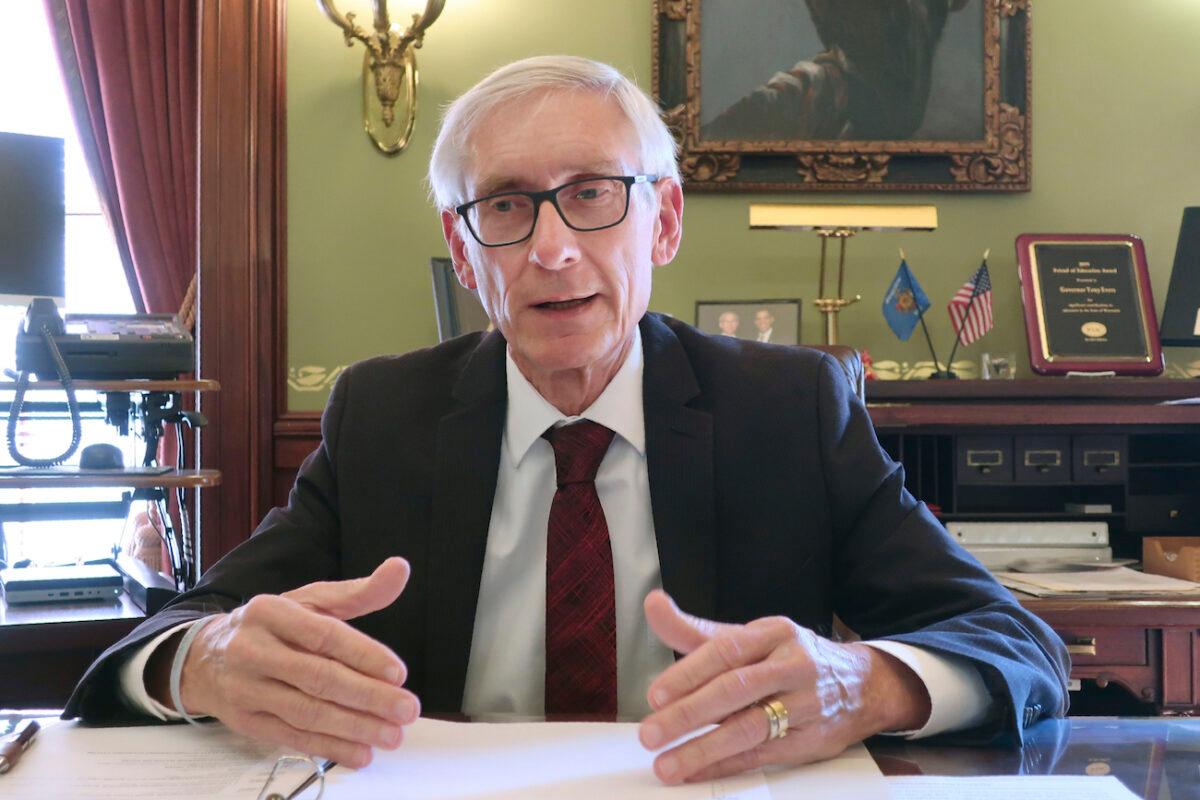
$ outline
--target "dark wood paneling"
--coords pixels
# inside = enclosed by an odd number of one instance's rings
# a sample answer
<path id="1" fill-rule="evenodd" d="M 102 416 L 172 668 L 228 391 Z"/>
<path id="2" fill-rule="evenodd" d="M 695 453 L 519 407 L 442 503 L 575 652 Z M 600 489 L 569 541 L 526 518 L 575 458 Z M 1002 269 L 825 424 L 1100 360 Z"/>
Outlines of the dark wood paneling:
<path id="1" fill-rule="evenodd" d="M 305 413 L 297 412 L 286 416 L 274 424 L 274 469 L 273 473 L 274 501 L 275 505 L 282 505 L 286 502 L 297 471 L 304 460 L 320 443 L 320 415 L 316 413 Z"/>
<path id="2" fill-rule="evenodd" d="M 199 230 L 200 285 L 198 322 L 201 376 L 220 380 L 222 391 L 203 397 L 203 410 L 211 422 L 200 445 L 203 465 L 221 470 L 225 479 L 219 491 L 201 493 L 202 564 L 207 566 L 246 537 L 273 502 L 272 422 L 281 414 L 279 380 L 284 371 L 282 330 L 285 318 L 285 127 L 284 0 L 204 0 L 201 12 Z"/>

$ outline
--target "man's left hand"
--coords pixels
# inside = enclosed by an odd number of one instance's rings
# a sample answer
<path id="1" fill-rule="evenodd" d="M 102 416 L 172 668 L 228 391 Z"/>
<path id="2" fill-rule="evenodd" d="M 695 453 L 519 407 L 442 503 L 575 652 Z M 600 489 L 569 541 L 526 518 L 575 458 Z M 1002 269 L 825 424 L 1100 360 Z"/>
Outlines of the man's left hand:
<path id="1" fill-rule="evenodd" d="M 648 699 L 653 712 L 640 723 L 640 742 L 649 749 L 657 749 L 711 724 L 717 727 L 658 755 L 653 767 L 664 783 L 713 779 L 770 764 L 801 764 L 834 757 L 854 743 L 881 731 L 919 729 L 929 717 L 930 701 L 922 680 L 898 659 L 861 643 L 840 643 L 825 639 L 783 617 L 762 618 L 743 625 L 718 623 L 683 613 L 663 591 L 650 592 L 644 605 L 649 624 L 664 643 L 685 656 L 663 672 L 649 687 Z M 769 740 L 770 718 L 760 704 L 776 699 L 788 710 L 788 728 L 785 736 Z"/>

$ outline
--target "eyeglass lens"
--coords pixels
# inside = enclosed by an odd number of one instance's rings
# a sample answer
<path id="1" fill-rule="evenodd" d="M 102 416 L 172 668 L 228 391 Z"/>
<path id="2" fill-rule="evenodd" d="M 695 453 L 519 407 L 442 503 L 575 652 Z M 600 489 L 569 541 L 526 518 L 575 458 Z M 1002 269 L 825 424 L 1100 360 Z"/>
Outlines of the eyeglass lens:
<path id="1" fill-rule="evenodd" d="M 614 225 L 620 221 L 626 212 L 628 199 L 628 186 L 620 180 L 608 178 L 598 178 L 572 183 L 560 188 L 555 195 L 558 213 L 569 226 L 578 230 L 594 230 Z M 521 241 L 532 233 L 538 211 L 534 201 L 529 196 L 519 193 L 496 195 L 472 206 L 470 210 L 472 228 L 484 245 L 495 245 Z"/>

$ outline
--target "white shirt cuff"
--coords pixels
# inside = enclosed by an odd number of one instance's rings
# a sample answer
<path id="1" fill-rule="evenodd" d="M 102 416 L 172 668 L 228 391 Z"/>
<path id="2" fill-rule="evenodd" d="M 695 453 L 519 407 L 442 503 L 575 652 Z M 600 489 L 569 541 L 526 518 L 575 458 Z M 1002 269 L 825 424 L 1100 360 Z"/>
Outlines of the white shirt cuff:
<path id="1" fill-rule="evenodd" d="M 119 669 L 121 699 L 132 709 L 164 721 L 182 720 L 182 716 L 173 709 L 155 700 L 148 692 L 145 685 L 145 668 L 153 652 L 174 634 L 196 624 L 207 621 L 208 617 L 186 622 L 167 629 L 150 641 L 141 646 Z"/>
<path id="2" fill-rule="evenodd" d="M 869 640 L 862 643 L 894 656 L 911 669 L 923 683 L 929 695 L 931 706 L 930 716 L 925 725 L 918 730 L 885 732 L 885 735 L 903 736 L 909 739 L 927 738 L 940 733 L 974 727 L 984 722 L 991 703 L 991 697 L 974 665 L 966 658 L 936 654 L 922 648 L 894 641 Z"/>

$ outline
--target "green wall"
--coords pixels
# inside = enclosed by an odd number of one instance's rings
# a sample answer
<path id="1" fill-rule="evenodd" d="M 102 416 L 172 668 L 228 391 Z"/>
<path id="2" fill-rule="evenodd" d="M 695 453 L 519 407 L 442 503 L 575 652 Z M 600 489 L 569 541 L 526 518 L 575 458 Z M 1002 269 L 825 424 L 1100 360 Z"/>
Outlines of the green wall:
<path id="1" fill-rule="evenodd" d="M 956 357 L 977 362 L 981 351 L 1017 351 L 1019 375 L 1029 374 L 1013 244 L 1019 232 L 1129 232 L 1144 237 L 1159 313 L 1167 288 L 1182 207 L 1200 202 L 1200 2 L 1175 0 L 1033 0 L 1033 191 L 1012 195 L 899 194 L 692 194 L 687 197 L 684 244 L 675 262 L 658 271 L 651 308 L 692 321 L 696 299 L 804 298 L 803 341 L 821 341 L 821 319 L 809 303 L 816 295 L 816 240 L 814 235 L 747 230 L 747 205 L 755 201 L 933 203 L 939 210 L 940 228 L 932 234 L 865 234 L 850 243 L 846 290 L 865 299 L 842 314 L 841 339 L 869 350 L 875 361 L 914 362 L 928 358 L 919 335 L 900 343 L 883 324 L 878 306 L 902 248 L 934 304 L 929 323 L 942 358 L 953 336 L 943 306 L 990 247 L 996 328 Z M 440 108 L 497 65 L 529 55 L 562 51 L 604 60 L 649 85 L 651 0 L 451 0 L 420 51 L 420 113 L 410 150 L 390 160 L 376 153 L 359 127 L 361 44 L 349 49 L 313 0 L 291 0 L 288 6 L 288 321 L 289 409 L 297 411 L 320 409 L 336 368 L 371 355 L 426 347 L 437 341 L 428 259 L 446 253 L 436 214 L 428 202 L 423 178 Z M 1200 352 L 1168 349 L 1169 375 L 1200 374 Z"/>

